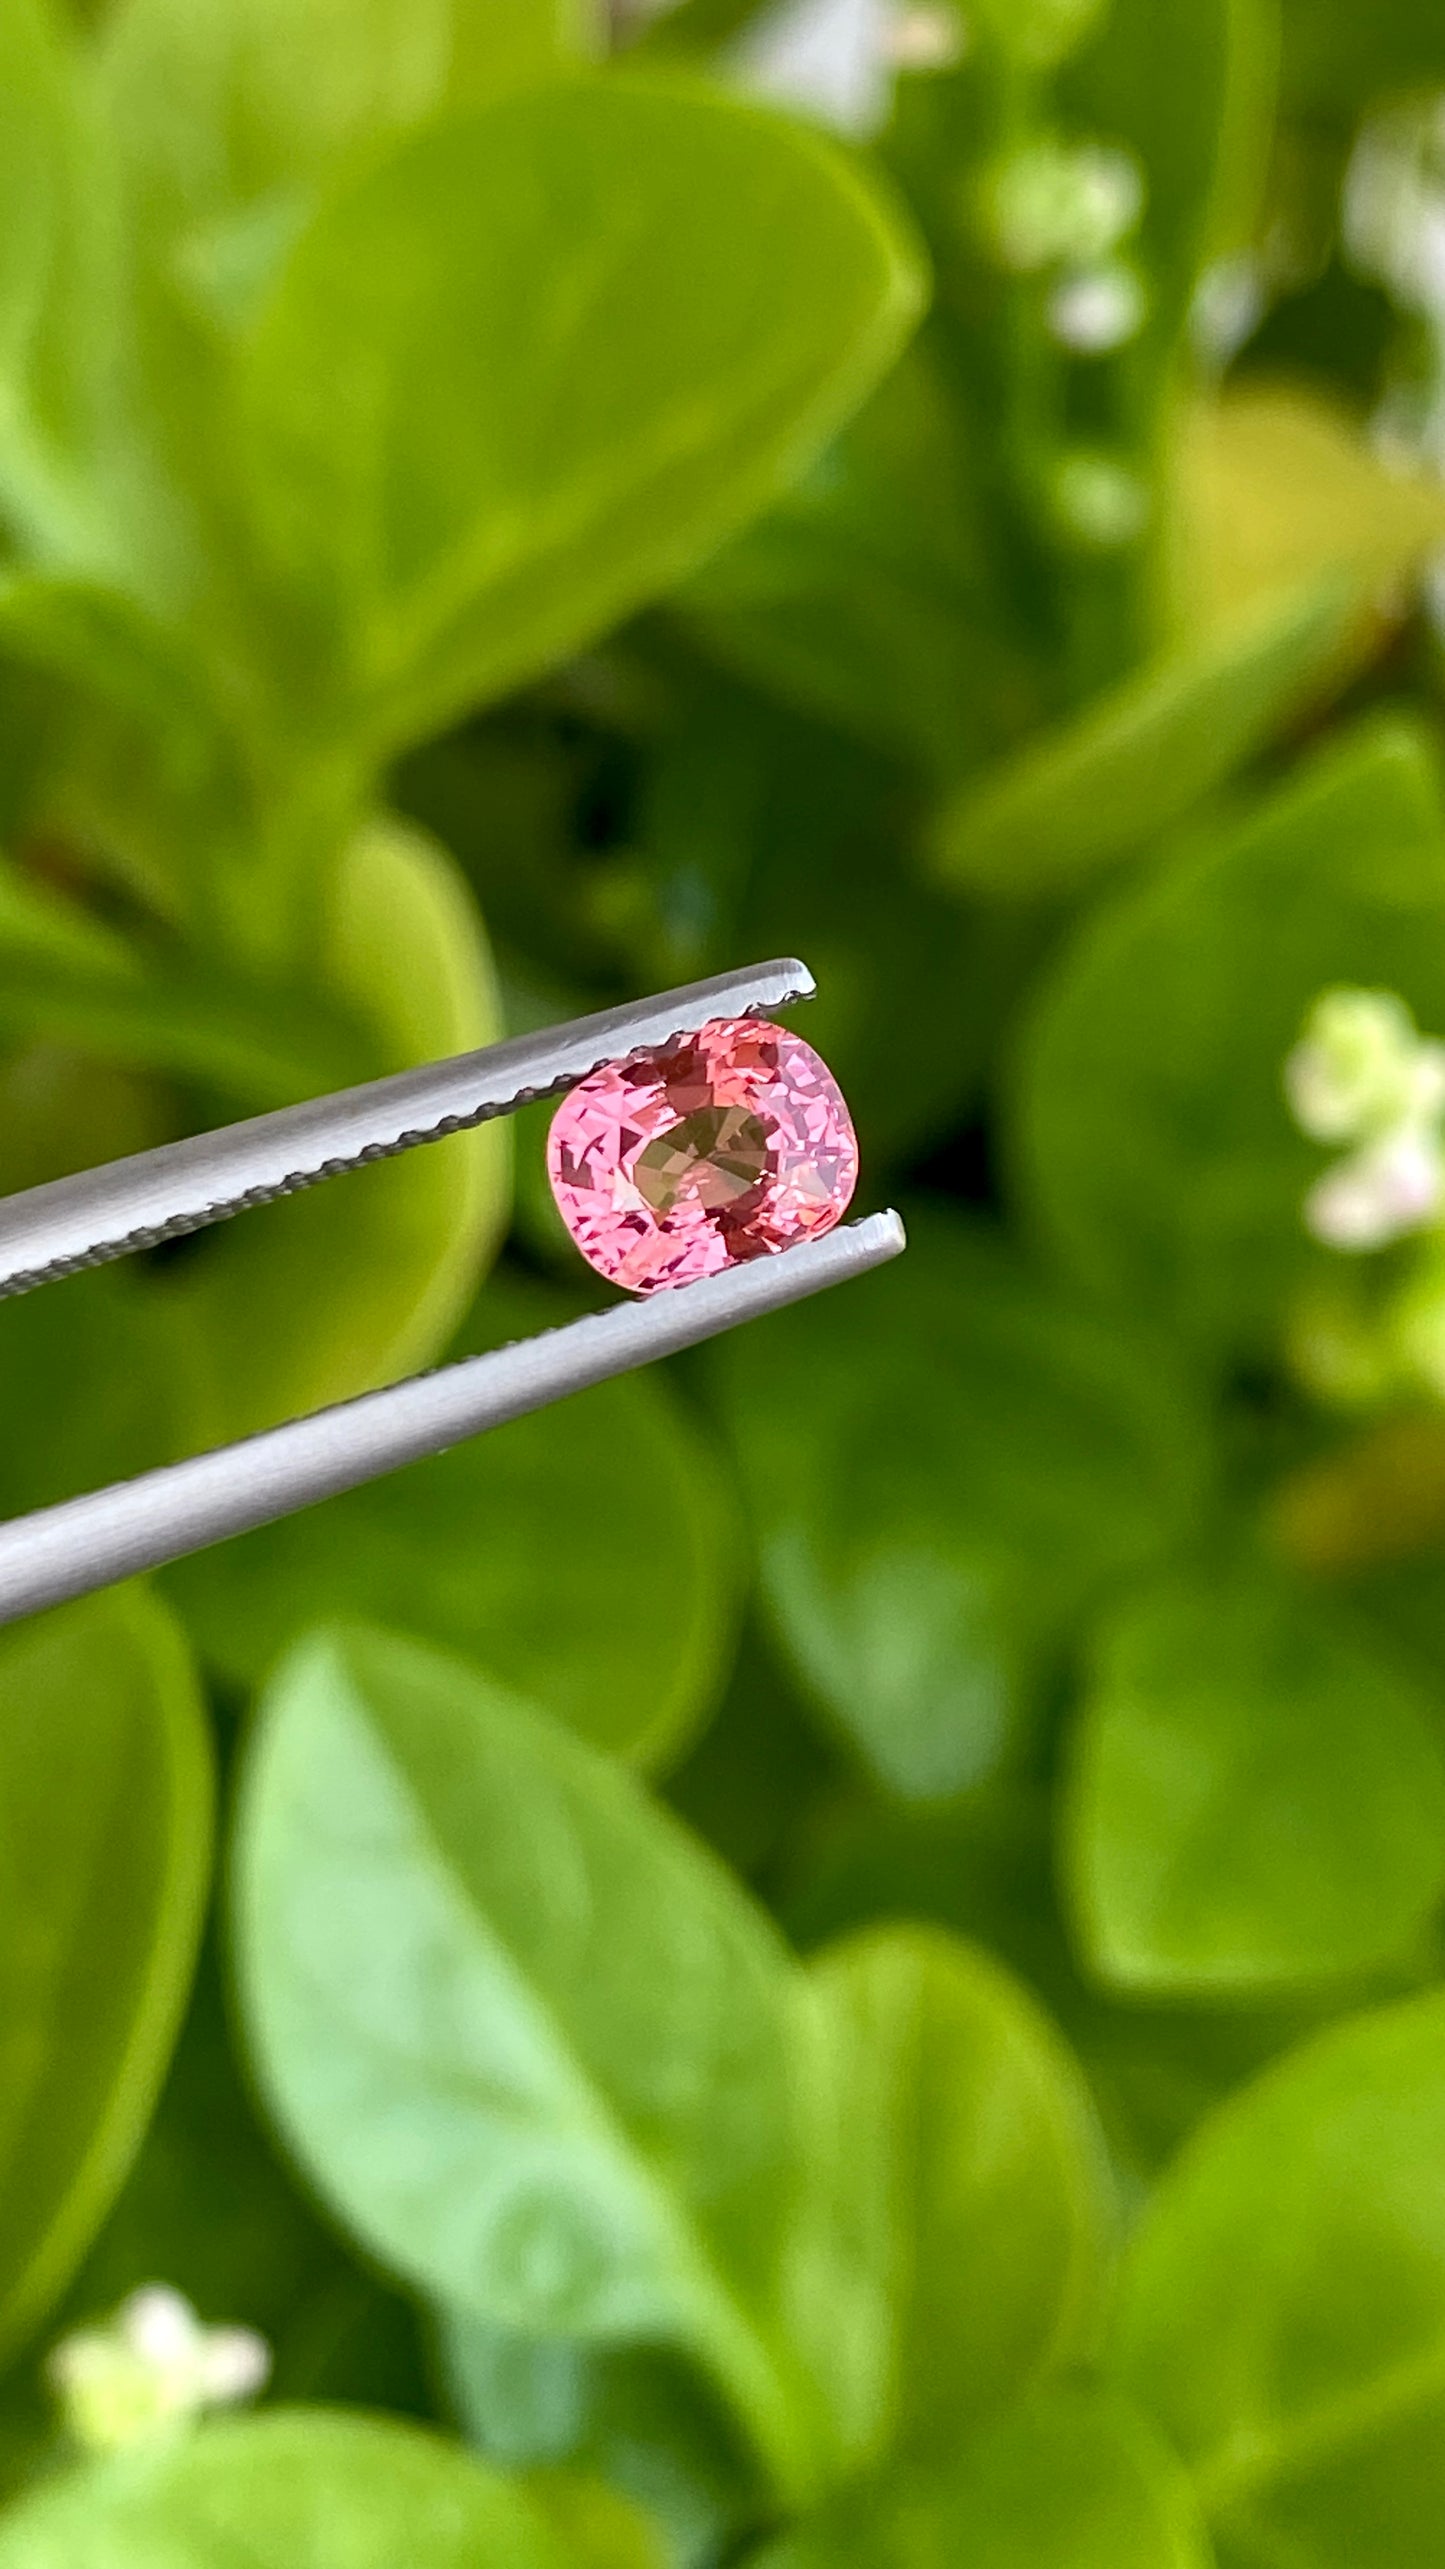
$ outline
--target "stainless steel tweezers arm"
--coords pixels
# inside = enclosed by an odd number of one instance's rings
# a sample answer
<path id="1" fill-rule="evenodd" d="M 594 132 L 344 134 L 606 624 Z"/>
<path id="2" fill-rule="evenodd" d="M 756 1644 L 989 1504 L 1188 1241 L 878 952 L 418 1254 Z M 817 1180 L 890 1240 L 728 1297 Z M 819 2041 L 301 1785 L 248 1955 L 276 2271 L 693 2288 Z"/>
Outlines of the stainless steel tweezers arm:
<path id="1" fill-rule="evenodd" d="M 886 1212 L 794 1248 L 646 1300 L 623 1303 L 511 1347 L 490 1352 L 0 1525 L 0 1624 L 11 1621 L 261 1525 L 596 1383 L 684 1348 L 890 1259 L 906 1245 L 899 1217 Z M 0 1201 L 0 1296 L 12 1295 L 502 1114 L 571 1086 L 595 1068 L 726 1015 L 766 1014 L 812 993 L 813 981 L 801 963 L 786 961 L 715 979 L 181 1142 Z"/>
<path id="2" fill-rule="evenodd" d="M 788 959 L 691 985 L 661 995 L 201 1134 L 0 1200 L 0 1299 L 180 1236 L 346 1172 L 496 1118 L 570 1087 L 602 1063 L 659 1044 L 719 1017 L 762 1014 L 811 996 L 816 984 L 802 963 Z"/>

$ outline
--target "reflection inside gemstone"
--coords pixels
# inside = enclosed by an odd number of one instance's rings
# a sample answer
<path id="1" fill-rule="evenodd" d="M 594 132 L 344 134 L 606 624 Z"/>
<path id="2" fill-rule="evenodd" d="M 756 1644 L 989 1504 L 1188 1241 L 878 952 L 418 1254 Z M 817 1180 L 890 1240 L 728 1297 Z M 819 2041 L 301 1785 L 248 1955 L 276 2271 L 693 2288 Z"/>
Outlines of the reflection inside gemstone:
<path id="1" fill-rule="evenodd" d="M 669 1130 L 648 1142 L 633 1160 L 632 1175 L 639 1192 L 651 1209 L 667 1214 L 685 1197 L 709 1210 L 736 1209 L 739 1198 L 756 1189 L 767 1169 L 768 1131 L 760 1117 L 742 1107 L 714 1105 L 696 1109 Z"/>

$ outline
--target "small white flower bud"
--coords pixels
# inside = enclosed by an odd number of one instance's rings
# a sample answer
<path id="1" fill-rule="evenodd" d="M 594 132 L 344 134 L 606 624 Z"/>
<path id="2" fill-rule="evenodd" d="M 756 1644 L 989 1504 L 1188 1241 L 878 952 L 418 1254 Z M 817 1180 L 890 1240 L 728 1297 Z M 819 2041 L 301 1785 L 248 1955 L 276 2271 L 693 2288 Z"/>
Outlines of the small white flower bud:
<path id="1" fill-rule="evenodd" d="M 74 2442 L 89 2453 L 114 2453 L 190 2422 L 205 2409 L 249 2397 L 262 2388 L 270 2371 L 270 2355 L 264 2339 L 250 2329 L 204 2327 L 187 2299 L 169 2286 L 155 2285 L 133 2293 L 108 2325 L 79 2332 L 54 2347 L 46 2369 Z"/>
<path id="2" fill-rule="evenodd" d="M 117 2319 L 118 2332 L 125 2346 L 146 2364 L 159 2369 L 185 2365 L 193 2360 L 205 2334 L 188 2299 L 172 2287 L 156 2285 L 139 2288 L 122 2306 Z"/>
<path id="3" fill-rule="evenodd" d="M 1040 271 L 1060 263 L 1085 268 L 1107 257 L 1138 225 L 1144 202 L 1144 177 L 1138 161 L 1125 150 L 1093 144 L 1067 146 L 1055 140 L 1041 140 L 1016 150 L 994 166 L 984 187 L 984 212 L 994 249 L 1004 265 L 1022 274 Z"/>
<path id="4" fill-rule="evenodd" d="M 1365 122 L 1348 166 L 1343 197 L 1343 226 L 1346 248 L 1357 267 L 1386 281 L 1399 302 L 1432 318 L 1445 313 L 1445 106 L 1439 96 L 1391 105 Z"/>
<path id="5" fill-rule="evenodd" d="M 1057 341 L 1080 354 L 1104 354 L 1132 340 L 1142 327 L 1147 307 L 1143 283 L 1136 271 L 1120 260 L 1094 268 L 1076 271 L 1064 277 L 1052 293 L 1048 307 L 1049 329 Z"/>
<path id="6" fill-rule="evenodd" d="M 229 2404 L 255 2395 L 264 2387 L 271 2369 L 270 2349 L 258 2332 L 238 2327 L 222 2327 L 206 2331 L 198 2362 L 198 2375 L 208 2404 Z"/>
<path id="7" fill-rule="evenodd" d="M 1324 1142 L 1355 1142 L 1405 1123 L 1430 1122 L 1445 1103 L 1445 1048 L 1420 1038 L 1406 1004 L 1391 992 L 1341 988 L 1324 994 L 1311 1012 L 1301 1039 L 1284 1066 L 1286 1091 L 1297 1122 L 1313 1139 Z"/>
<path id="8" fill-rule="evenodd" d="M 1403 1129 L 1364 1146 L 1321 1178 L 1306 1198 L 1305 1217 L 1308 1228 L 1323 1244 L 1347 1252 L 1374 1250 L 1428 1224 L 1439 1210 L 1445 1178 L 1440 1142 L 1433 1133 Z"/>

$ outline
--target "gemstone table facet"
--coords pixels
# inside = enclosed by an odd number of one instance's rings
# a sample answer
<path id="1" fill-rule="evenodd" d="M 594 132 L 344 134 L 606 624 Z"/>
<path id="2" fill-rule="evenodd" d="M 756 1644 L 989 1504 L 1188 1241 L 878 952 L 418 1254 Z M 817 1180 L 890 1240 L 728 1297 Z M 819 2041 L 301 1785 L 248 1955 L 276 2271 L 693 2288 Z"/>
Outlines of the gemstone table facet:
<path id="1" fill-rule="evenodd" d="M 547 1144 L 549 1178 L 565 1225 L 587 1261 L 608 1280 L 640 1294 L 686 1283 L 829 1231 L 847 1209 L 857 1180 L 858 1150 L 846 1103 L 820 1056 L 791 1032 L 762 1019 L 720 1019 L 659 1049 L 595 1071 L 561 1100 Z"/>

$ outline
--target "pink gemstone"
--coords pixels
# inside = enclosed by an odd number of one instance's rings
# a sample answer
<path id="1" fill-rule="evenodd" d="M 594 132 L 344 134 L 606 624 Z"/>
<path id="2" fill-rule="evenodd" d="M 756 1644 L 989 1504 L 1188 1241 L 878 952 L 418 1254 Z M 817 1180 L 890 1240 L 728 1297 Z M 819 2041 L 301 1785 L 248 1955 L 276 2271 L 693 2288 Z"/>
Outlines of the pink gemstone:
<path id="1" fill-rule="evenodd" d="M 720 1018 L 694 1034 L 592 1073 L 562 1100 L 551 1126 L 548 1171 L 562 1218 L 585 1259 L 607 1279 L 639 1294 L 683 1284 L 826 1232 L 838 1222 L 853 1195 L 858 1169 L 857 1145 L 848 1109 L 827 1067 L 807 1044 L 774 1023 Z"/>

